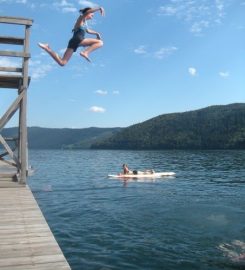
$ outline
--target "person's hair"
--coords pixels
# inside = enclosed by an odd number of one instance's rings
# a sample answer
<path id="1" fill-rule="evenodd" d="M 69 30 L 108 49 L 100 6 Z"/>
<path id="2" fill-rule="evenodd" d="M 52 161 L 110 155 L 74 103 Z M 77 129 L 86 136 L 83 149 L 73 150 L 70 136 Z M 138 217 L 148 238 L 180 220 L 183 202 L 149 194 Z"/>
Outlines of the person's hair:
<path id="1" fill-rule="evenodd" d="M 91 9 L 90 7 L 85 7 L 87 8 L 81 9 L 80 8 L 79 12 L 84 15 L 87 11 Z"/>

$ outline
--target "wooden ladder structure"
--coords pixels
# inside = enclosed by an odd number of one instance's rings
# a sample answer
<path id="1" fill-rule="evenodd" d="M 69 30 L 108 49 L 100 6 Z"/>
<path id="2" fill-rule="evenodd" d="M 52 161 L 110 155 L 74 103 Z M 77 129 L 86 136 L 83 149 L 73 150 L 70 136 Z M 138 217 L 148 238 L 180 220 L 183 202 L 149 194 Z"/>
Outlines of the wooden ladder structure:
<path id="1" fill-rule="evenodd" d="M 30 32 L 30 28 L 34 20 L 24 18 L 14 17 L 0 16 L 0 24 L 12 24 L 22 26 L 24 27 L 24 32 L 23 37 L 4 36 L 0 36 L 0 44 L 14 45 L 18 45 L 22 46 L 22 50 L 18 51 L 0 50 L 0 57 L 16 57 L 20 58 L 22 63 L 17 67 L 0 66 L 0 91 L 2 88 L 17 89 L 17 97 L 2 116 L 0 116 L 0 145 L 4 149 L 4 153 L 0 153 L 0 170 L 1 168 L 1 164 L 5 164 L 5 168 L 7 167 L 10 172 L 12 167 L 12 174 L 11 178 L 20 184 L 25 185 L 28 173 L 28 163 L 27 140 L 27 122 L 26 118 L 27 110 L 27 89 L 31 78 L 28 75 L 28 62 L 30 58 L 29 48 Z M 5 126 L 16 112 L 18 111 L 19 115 L 19 120 L 18 133 L 15 138 L 6 138 L 1 134 Z M 17 148 L 15 152 L 11 145 L 10 141 L 16 141 Z M 0 178 L 4 173 L 0 171 Z"/>

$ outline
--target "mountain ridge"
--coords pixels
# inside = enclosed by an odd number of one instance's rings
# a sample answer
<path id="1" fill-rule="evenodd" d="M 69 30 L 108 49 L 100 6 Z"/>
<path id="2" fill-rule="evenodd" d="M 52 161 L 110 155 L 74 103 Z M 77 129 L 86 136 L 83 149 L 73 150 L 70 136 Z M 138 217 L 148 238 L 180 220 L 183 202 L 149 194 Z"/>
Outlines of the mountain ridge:
<path id="1" fill-rule="evenodd" d="M 215 105 L 200 109 L 179 113 L 164 114 L 126 128 L 106 140 L 92 144 L 91 149 L 119 149 L 142 150 L 169 149 L 245 149 L 245 103 L 235 103 L 227 105 Z"/>
<path id="2" fill-rule="evenodd" d="M 98 128 L 94 127 L 78 129 L 64 128 L 56 128 L 34 127 L 28 127 L 28 147 L 31 149 L 89 149 L 91 144 L 94 142 L 112 135 L 113 133 L 117 132 L 122 129 L 118 127 L 114 128 Z M 16 127 L 6 128 L 3 131 L 3 135 L 7 137 L 11 137 L 16 136 L 18 131 Z"/>
<path id="3" fill-rule="evenodd" d="M 235 103 L 226 105 L 215 105 L 191 111 L 163 114 L 134 125 L 124 128 L 117 127 L 113 128 L 103 128 L 93 127 L 80 129 L 60 128 L 28 127 L 28 145 L 30 149 L 103 149 L 148 150 L 173 149 L 245 149 L 245 103 Z M 15 137 L 18 131 L 17 128 L 5 128 L 2 134 L 6 137 Z"/>

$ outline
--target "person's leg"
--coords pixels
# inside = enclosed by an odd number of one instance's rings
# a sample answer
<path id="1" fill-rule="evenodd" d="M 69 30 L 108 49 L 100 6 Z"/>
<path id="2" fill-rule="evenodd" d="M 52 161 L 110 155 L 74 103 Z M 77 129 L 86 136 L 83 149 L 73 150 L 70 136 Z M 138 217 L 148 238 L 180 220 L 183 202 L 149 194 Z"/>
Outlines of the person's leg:
<path id="1" fill-rule="evenodd" d="M 74 51 L 73 49 L 69 48 L 67 48 L 62 58 L 55 52 L 51 50 L 51 49 L 48 44 L 38 43 L 39 47 L 40 47 L 46 51 L 60 66 L 62 66 L 66 65 L 69 60 L 71 57 Z"/>
<path id="2" fill-rule="evenodd" d="M 80 52 L 80 55 L 90 62 L 89 55 L 91 52 L 103 46 L 103 41 L 98 39 L 97 39 L 87 38 L 89 39 L 85 39 L 80 43 L 80 47 L 81 46 L 87 47 L 84 51 Z"/>

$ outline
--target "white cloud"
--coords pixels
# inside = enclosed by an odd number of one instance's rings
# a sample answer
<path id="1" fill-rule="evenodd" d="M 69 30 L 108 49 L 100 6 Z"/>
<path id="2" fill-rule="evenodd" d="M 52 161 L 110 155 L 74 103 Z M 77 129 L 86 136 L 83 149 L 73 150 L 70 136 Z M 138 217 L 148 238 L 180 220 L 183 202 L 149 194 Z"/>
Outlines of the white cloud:
<path id="1" fill-rule="evenodd" d="M 106 91 L 102 90 L 99 90 L 95 91 L 96 94 L 101 95 L 106 95 L 109 93 Z"/>
<path id="2" fill-rule="evenodd" d="M 221 23 L 226 15 L 226 11 L 229 6 L 233 1 L 227 0 L 200 0 L 196 1 L 190 0 L 171 0 L 166 4 L 162 4 L 158 9 L 158 14 L 164 16 L 172 16 L 188 25 L 189 31 L 196 35 L 200 35 L 207 29 Z"/>
<path id="3" fill-rule="evenodd" d="M 56 8 L 59 9 L 63 12 L 66 13 L 70 12 L 73 13 L 78 11 L 77 8 L 75 8 L 73 4 L 68 2 L 67 0 L 63 0 L 59 2 L 56 2 L 52 5 Z"/>
<path id="4" fill-rule="evenodd" d="M 216 7 L 217 11 L 217 15 L 222 18 L 223 16 L 224 18 L 225 13 L 224 8 L 225 10 L 224 1 L 222 0 L 215 0 Z"/>
<path id="5" fill-rule="evenodd" d="M 13 59 L 2 57 L 4 58 L 0 58 L 0 66 L 3 67 L 19 68 L 22 68 L 22 63 L 19 58 L 19 62 L 18 60 L 13 58 Z M 0 74 L 12 74 L 12 72 L 2 71 L 1 70 Z"/>
<path id="6" fill-rule="evenodd" d="M 80 5 L 87 7 L 92 7 L 96 6 L 96 4 L 90 1 L 82 0 L 80 0 L 79 2 L 79 6 Z"/>
<path id="7" fill-rule="evenodd" d="M 95 93 L 102 96 L 108 95 L 108 91 L 99 89 L 100 90 L 96 90 Z M 112 90 L 112 95 L 119 95 L 119 91 L 115 90 L 113 92 Z"/>
<path id="8" fill-rule="evenodd" d="M 189 70 L 188 71 L 191 76 L 196 76 L 197 75 L 197 71 L 196 68 L 192 67 L 191 67 L 187 69 Z"/>
<path id="9" fill-rule="evenodd" d="M 11 59 L 11 60 L 7 58 L 3 57 L 4 58 L 0 58 L 0 66 L 5 67 L 21 67 L 21 64 L 16 61 Z"/>
<path id="10" fill-rule="evenodd" d="M 53 69 L 53 66 L 49 64 L 41 64 L 41 62 L 40 61 L 36 61 L 30 60 L 29 67 L 30 65 L 30 71 L 31 77 L 33 80 L 37 80 L 46 76 L 49 71 Z"/>
<path id="11" fill-rule="evenodd" d="M 229 75 L 229 72 L 225 71 L 227 72 L 220 71 L 219 74 L 221 77 L 225 78 L 229 77 L 230 73 Z"/>
<path id="12" fill-rule="evenodd" d="M 165 15 L 168 16 L 172 16 L 176 14 L 177 13 L 177 9 L 175 7 L 171 6 L 161 6 L 159 9 L 160 13 Z"/>
<path id="13" fill-rule="evenodd" d="M 0 0 L 0 3 L 6 3 L 6 2 L 10 4 L 10 3 L 23 4 L 27 4 L 27 0 Z"/>
<path id="14" fill-rule="evenodd" d="M 62 12 L 67 13 L 73 13 L 77 12 L 77 9 L 73 7 L 64 7 L 63 9 L 62 7 Z"/>
<path id="15" fill-rule="evenodd" d="M 172 46 L 170 47 L 163 47 L 159 49 L 159 50 L 154 53 L 154 56 L 158 59 L 162 59 L 167 57 L 171 55 L 177 50 L 179 50 L 176 47 Z"/>
<path id="16" fill-rule="evenodd" d="M 146 54 L 147 53 L 145 48 L 147 48 L 143 45 L 140 45 L 138 48 L 134 49 L 134 52 L 137 54 Z"/>
<path id="17" fill-rule="evenodd" d="M 224 5 L 222 1 L 220 0 L 215 0 L 217 10 L 218 9 L 221 13 L 223 11 L 224 7 Z"/>
<path id="18" fill-rule="evenodd" d="M 17 0 L 16 3 L 26 4 L 27 2 L 27 0 Z"/>
<path id="19" fill-rule="evenodd" d="M 209 27 L 209 21 L 203 21 L 205 20 L 197 22 L 196 22 L 192 24 L 190 28 L 190 32 L 197 34 L 202 33 L 204 29 Z"/>
<path id="20" fill-rule="evenodd" d="M 97 113 L 103 113 L 107 110 L 105 108 L 96 106 L 91 106 L 93 107 L 90 107 L 89 111 Z"/>
<path id="21" fill-rule="evenodd" d="M 146 51 L 146 47 L 145 45 L 141 45 L 133 51 L 139 55 L 145 55 L 149 57 L 154 57 L 158 59 L 162 59 L 167 57 L 171 55 L 176 51 L 178 50 L 178 48 L 174 46 L 163 47 L 154 52 L 155 51 Z"/>
<path id="22" fill-rule="evenodd" d="M 63 6 L 64 7 L 69 6 L 73 6 L 73 4 L 69 3 L 65 0 L 61 0 L 63 1 L 57 2 L 54 4 L 57 6 Z"/>

